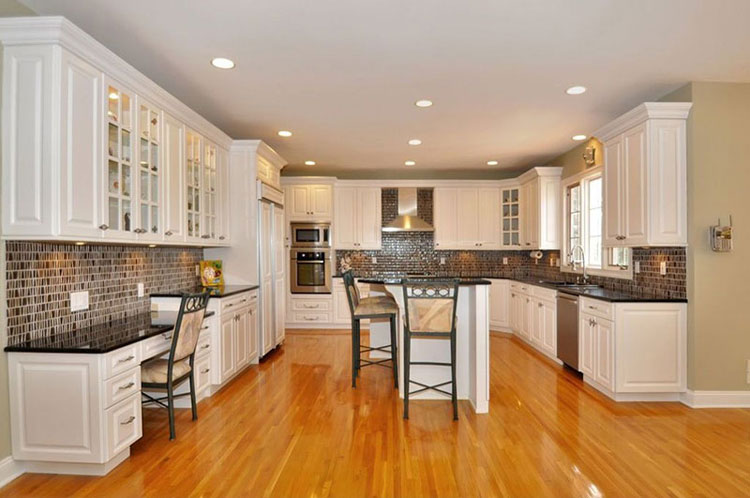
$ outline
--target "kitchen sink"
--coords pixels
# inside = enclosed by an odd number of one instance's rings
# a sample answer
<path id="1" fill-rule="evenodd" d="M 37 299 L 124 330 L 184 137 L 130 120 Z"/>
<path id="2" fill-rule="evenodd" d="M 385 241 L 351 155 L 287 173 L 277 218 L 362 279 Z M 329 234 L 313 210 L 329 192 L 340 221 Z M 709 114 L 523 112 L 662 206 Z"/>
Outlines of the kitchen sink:
<path id="1" fill-rule="evenodd" d="M 541 280 L 540 283 L 557 287 L 564 288 L 581 291 L 588 290 L 592 290 L 601 288 L 601 286 L 594 284 L 583 284 L 570 282 L 560 281 L 551 281 Z"/>

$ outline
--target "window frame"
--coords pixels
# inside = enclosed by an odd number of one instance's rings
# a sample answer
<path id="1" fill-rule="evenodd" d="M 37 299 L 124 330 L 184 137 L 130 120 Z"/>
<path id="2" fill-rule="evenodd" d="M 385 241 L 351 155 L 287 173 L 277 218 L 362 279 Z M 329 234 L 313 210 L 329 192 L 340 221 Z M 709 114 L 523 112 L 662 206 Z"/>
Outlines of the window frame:
<path id="1" fill-rule="evenodd" d="M 579 266 L 574 270 L 568 259 L 568 254 L 570 250 L 570 200 L 568 194 L 569 188 L 580 185 L 581 238 L 581 245 L 585 248 L 588 242 L 589 222 L 588 210 L 589 195 L 588 186 L 591 181 L 603 177 L 603 166 L 599 165 L 567 178 L 561 180 L 561 218 L 562 236 L 560 256 L 560 272 L 583 275 L 583 269 Z M 588 275 L 633 280 L 633 272 L 632 250 L 628 249 L 627 254 L 628 264 L 626 268 L 612 264 L 613 248 L 605 247 L 602 243 L 602 268 L 592 268 L 587 265 L 586 270 Z M 602 184 L 602 226 L 604 223 L 606 214 L 605 189 Z M 586 254 L 587 263 L 590 261 L 590 255 Z M 604 232 L 604 225 L 602 227 L 602 235 Z"/>

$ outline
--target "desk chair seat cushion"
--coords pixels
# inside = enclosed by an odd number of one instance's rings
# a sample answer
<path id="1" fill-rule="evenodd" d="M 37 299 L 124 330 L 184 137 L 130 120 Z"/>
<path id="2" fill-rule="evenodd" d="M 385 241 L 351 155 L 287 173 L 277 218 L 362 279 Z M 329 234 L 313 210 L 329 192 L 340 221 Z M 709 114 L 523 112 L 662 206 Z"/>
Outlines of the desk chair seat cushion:
<path id="1" fill-rule="evenodd" d="M 141 381 L 144 383 L 150 383 L 167 384 L 168 360 L 166 359 L 157 358 L 146 362 L 141 367 Z M 182 377 L 191 371 L 189 357 L 174 363 L 172 372 L 173 380 Z"/>
<path id="2" fill-rule="evenodd" d="M 408 307 L 409 317 L 409 327 L 412 332 L 437 332 L 450 333 L 452 326 L 452 317 L 454 305 L 453 299 L 448 298 L 444 299 L 436 298 L 430 299 L 409 299 Z"/>
<path id="3" fill-rule="evenodd" d="M 355 317 L 360 316 L 375 315 L 394 314 L 398 314 L 398 306 L 393 298 L 385 296 L 374 296 L 360 299 L 358 304 L 355 309 L 354 313 Z"/>

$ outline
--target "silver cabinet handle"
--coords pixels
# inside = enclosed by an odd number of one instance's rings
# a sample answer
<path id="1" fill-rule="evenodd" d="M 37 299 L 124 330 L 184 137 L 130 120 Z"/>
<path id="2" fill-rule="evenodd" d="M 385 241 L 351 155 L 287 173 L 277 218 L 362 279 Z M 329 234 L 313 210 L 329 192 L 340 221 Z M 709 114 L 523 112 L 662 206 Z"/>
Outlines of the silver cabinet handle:
<path id="1" fill-rule="evenodd" d="M 307 304 L 302 305 L 307 309 L 315 309 L 319 308 L 320 305 L 318 304 L 313 305 Z"/>
<path id="2" fill-rule="evenodd" d="M 129 382 L 129 383 L 118 387 L 118 390 L 125 390 L 129 389 L 135 385 L 135 383 L 133 382 Z"/>
<path id="3" fill-rule="evenodd" d="M 100 224 L 98 228 L 104 231 L 108 230 L 109 228 L 110 227 L 106 224 Z"/>
<path id="4" fill-rule="evenodd" d="M 131 361 L 136 358 L 135 357 L 134 355 L 129 355 L 128 357 L 118 360 L 118 363 L 123 363 Z"/>
<path id="5" fill-rule="evenodd" d="M 210 372 L 210 368 L 206 368 L 206 369 L 201 371 L 202 374 L 206 374 L 206 373 Z"/>
<path id="6" fill-rule="evenodd" d="M 210 237 L 210 235 L 206 234 L 205 234 L 200 237 L 203 239 L 209 239 Z"/>
<path id="7" fill-rule="evenodd" d="M 512 298 L 513 297 L 515 297 L 517 296 L 513 293 L 511 293 Z"/>
<path id="8" fill-rule="evenodd" d="M 589 304 L 588 308 L 593 310 L 597 310 L 598 311 L 599 309 L 597 307 L 590 305 Z"/>
<path id="9" fill-rule="evenodd" d="M 527 297 L 526 302 L 529 303 L 530 301 L 529 297 L 528 299 Z"/>
<path id="10" fill-rule="evenodd" d="M 543 304 L 542 303 L 538 303 L 538 307 L 541 308 L 543 307 Z"/>
<path id="11" fill-rule="evenodd" d="M 226 305 L 226 308 L 230 308 L 230 307 L 234 306 L 234 303 L 230 303 Z"/>
<path id="12" fill-rule="evenodd" d="M 201 349 L 208 349 L 210 346 L 210 344 L 207 344 L 203 345 Z"/>
<path id="13" fill-rule="evenodd" d="M 223 235 L 221 236 L 219 236 L 219 240 L 225 240 L 226 237 Z"/>
<path id="14" fill-rule="evenodd" d="M 173 235 L 173 231 L 169 230 L 165 232 L 166 237 L 167 236 L 171 236 Z"/>
<path id="15" fill-rule="evenodd" d="M 210 328 L 207 324 L 206 326 L 204 326 L 200 329 L 203 330 L 208 330 Z"/>
<path id="16" fill-rule="evenodd" d="M 126 421 L 122 422 L 120 422 L 120 425 L 128 425 L 134 422 L 134 421 L 136 417 L 132 415 Z"/>
<path id="17" fill-rule="evenodd" d="M 172 338 L 172 334 L 164 333 L 163 332 L 162 336 L 165 341 L 167 341 L 171 339 Z"/>
<path id="18" fill-rule="evenodd" d="M 304 316 L 305 320 L 311 321 L 315 321 L 319 320 L 320 317 L 314 317 Z"/>

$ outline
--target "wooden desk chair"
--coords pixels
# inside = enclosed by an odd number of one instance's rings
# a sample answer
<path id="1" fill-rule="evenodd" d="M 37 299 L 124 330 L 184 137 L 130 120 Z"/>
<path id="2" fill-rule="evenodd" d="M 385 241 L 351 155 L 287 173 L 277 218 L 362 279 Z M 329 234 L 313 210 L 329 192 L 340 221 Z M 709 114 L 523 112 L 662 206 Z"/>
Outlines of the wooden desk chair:
<path id="1" fill-rule="evenodd" d="M 174 408 L 174 398 L 179 396 L 190 395 L 193 421 L 197 419 L 194 367 L 194 356 L 209 297 L 209 292 L 197 294 L 186 294 L 182 296 L 178 317 L 173 332 L 170 351 L 167 359 L 156 358 L 143 363 L 141 367 L 141 384 L 143 388 L 158 389 L 166 389 L 168 396 L 156 398 L 144 393 L 143 405 L 156 403 L 169 410 L 170 441 L 175 439 Z M 190 392 L 175 396 L 173 389 L 189 379 Z M 167 404 L 163 402 L 166 398 Z"/>
<path id="2" fill-rule="evenodd" d="M 430 280 L 403 280 L 402 284 L 405 310 L 404 347 L 404 419 L 408 419 L 409 396 L 429 389 L 452 397 L 454 420 L 458 420 L 456 376 L 456 314 L 459 285 L 459 280 Z M 450 362 L 411 362 L 411 342 L 412 338 L 427 338 L 448 339 L 450 343 Z M 451 370 L 451 380 L 443 383 L 428 385 L 410 379 L 410 365 L 450 366 Z M 414 391 L 410 391 L 412 383 L 422 387 Z M 451 393 L 441 388 L 451 383 Z"/>

